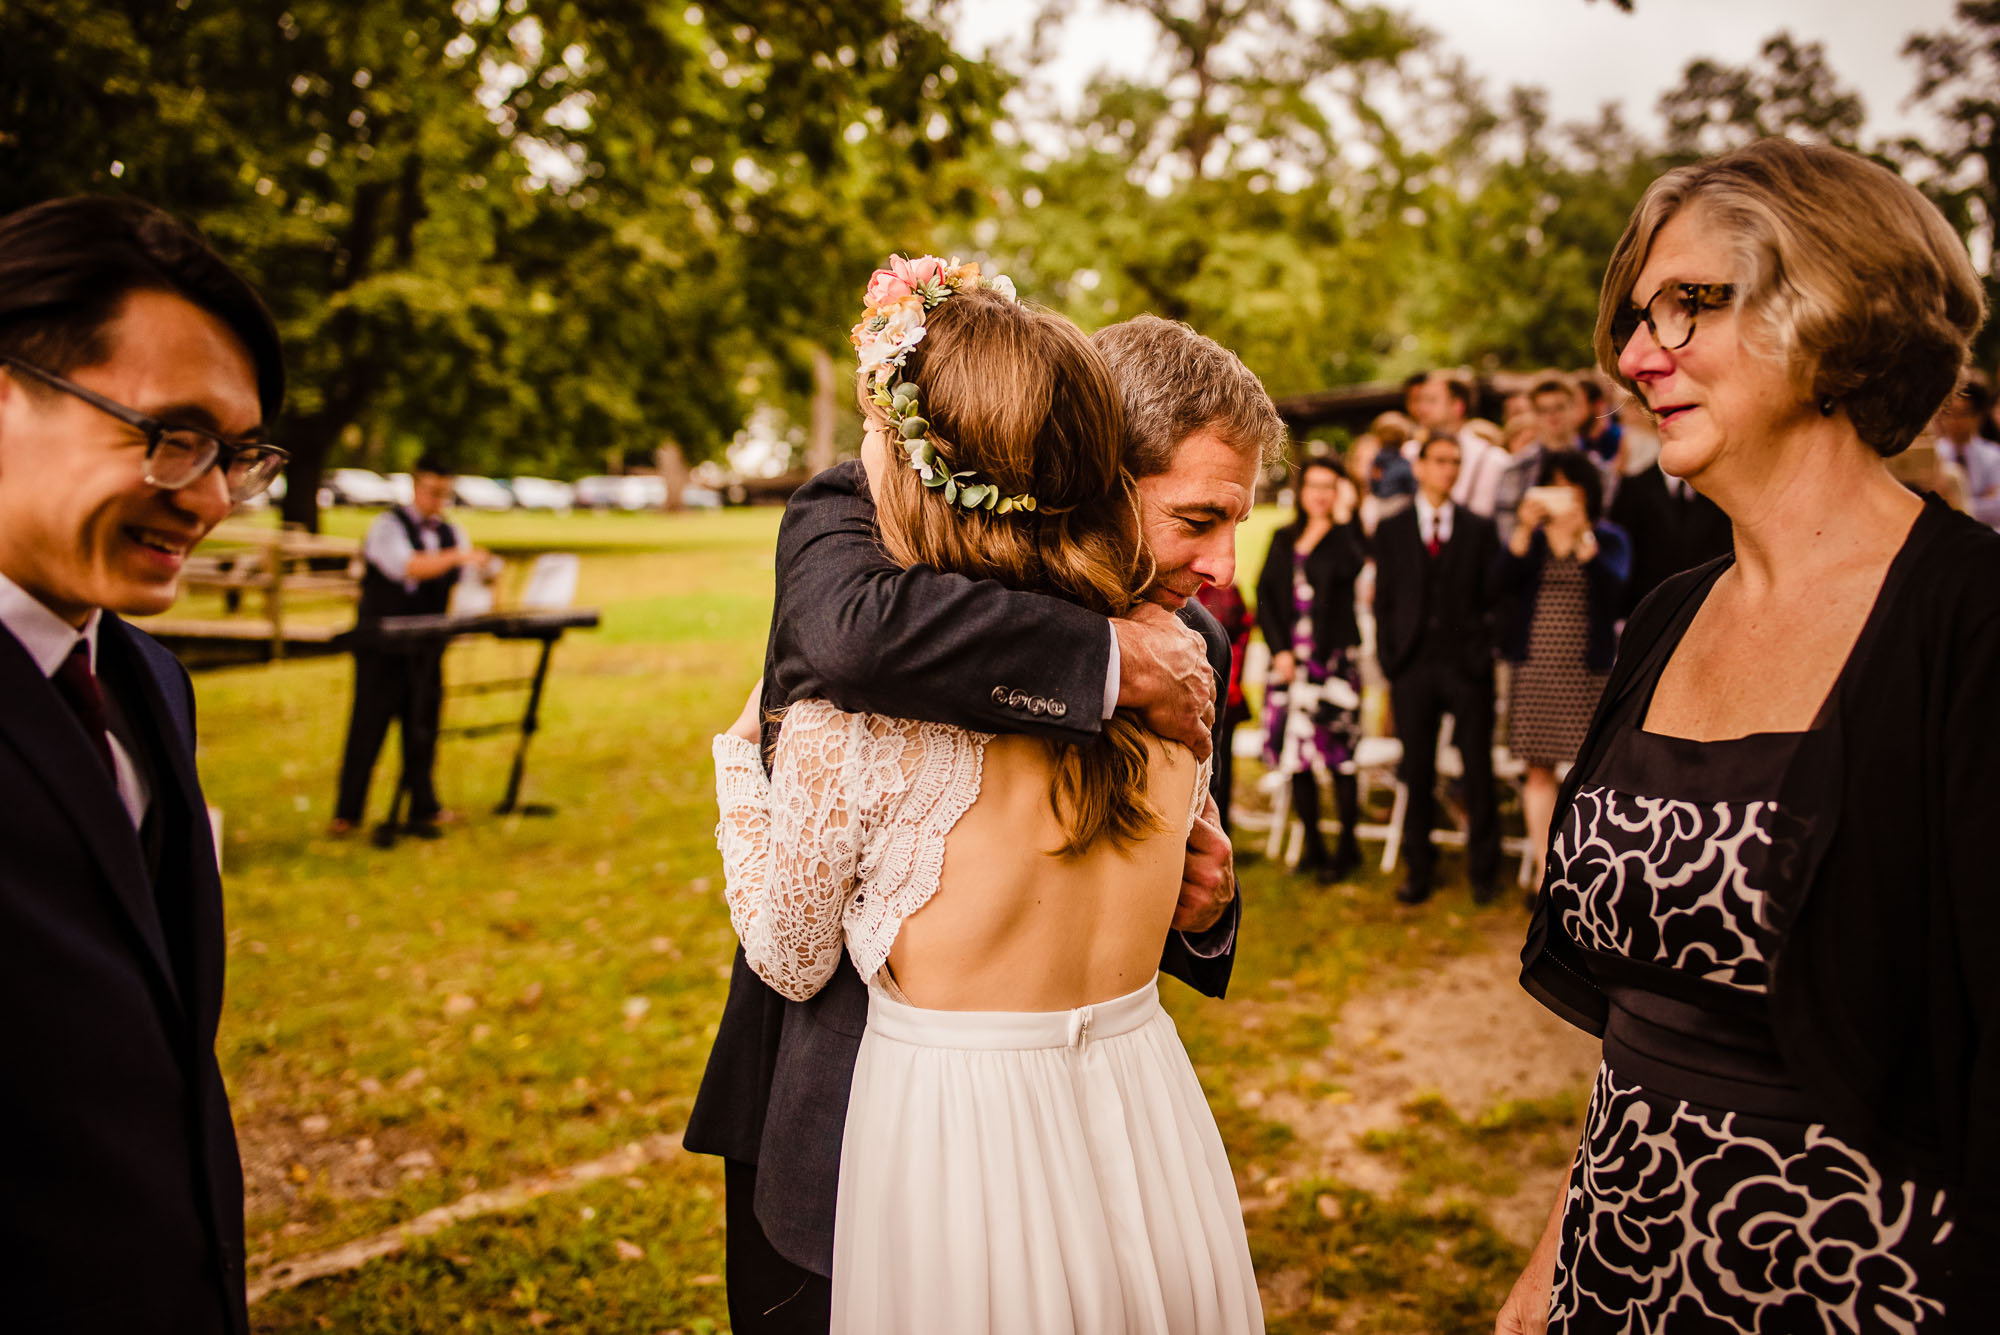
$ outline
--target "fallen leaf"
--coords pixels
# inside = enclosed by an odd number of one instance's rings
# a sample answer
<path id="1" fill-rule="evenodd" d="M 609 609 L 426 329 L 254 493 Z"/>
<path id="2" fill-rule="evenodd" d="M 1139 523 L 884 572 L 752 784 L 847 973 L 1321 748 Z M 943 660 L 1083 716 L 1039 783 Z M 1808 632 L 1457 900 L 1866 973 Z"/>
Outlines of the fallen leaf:
<path id="1" fill-rule="evenodd" d="M 1316 1199 L 1315 1203 L 1319 1214 L 1324 1218 L 1331 1221 L 1336 1221 L 1342 1218 L 1344 1214 L 1344 1209 L 1341 1202 L 1334 1196 L 1330 1194 L 1321 1194 Z"/>
<path id="2" fill-rule="evenodd" d="M 330 1129 L 330 1119 L 324 1114 L 312 1114 L 301 1119 L 299 1123 L 300 1130 L 309 1135 L 317 1136 L 325 1134 Z"/>
<path id="3" fill-rule="evenodd" d="M 627 1240 L 621 1238 L 614 1241 L 614 1251 L 620 1260 L 628 1262 L 637 1261 L 643 1259 L 645 1254 L 643 1248 Z"/>
<path id="4" fill-rule="evenodd" d="M 472 996 L 465 994 L 451 994 L 445 999 L 444 1012 L 447 1017 L 457 1017 L 467 1014 L 476 1009 L 478 1003 Z"/>

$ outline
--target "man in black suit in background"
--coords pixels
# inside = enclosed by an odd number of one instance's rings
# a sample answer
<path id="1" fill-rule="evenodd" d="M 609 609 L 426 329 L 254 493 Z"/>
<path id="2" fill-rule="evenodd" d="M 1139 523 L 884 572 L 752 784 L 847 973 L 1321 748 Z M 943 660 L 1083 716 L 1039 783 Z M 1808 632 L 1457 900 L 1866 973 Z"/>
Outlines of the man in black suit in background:
<path id="1" fill-rule="evenodd" d="M 1154 730 L 1229 762 L 1212 703 L 1229 670 L 1229 641 L 1192 595 L 1204 584 L 1234 579 L 1234 530 L 1249 511 L 1259 470 L 1282 444 L 1283 427 L 1261 386 L 1234 355 L 1179 323 L 1144 317 L 1099 332 L 1094 341 L 1120 382 L 1127 405 L 1127 464 L 1139 480 L 1145 533 L 1158 567 L 1145 613 L 1112 622 L 1070 603 L 923 569 L 900 570 L 881 551 L 861 464 L 840 464 L 807 483 L 789 504 L 778 542 L 773 621 L 762 686 L 766 714 L 793 700 L 818 696 L 840 707 L 1060 739 L 1093 736 L 1115 706 L 1140 708 Z M 741 1335 L 828 1329 L 835 1192 L 851 1077 L 867 1015 L 866 987 L 845 961 L 825 988 L 806 1002 L 787 1002 L 755 976 L 738 950 L 721 1026 L 683 1142 L 689 1150 L 725 1157 L 728 1281 L 732 1326 Z M 1232 965 L 1238 915 L 1228 841 L 1213 798 L 1192 832 L 1181 901 L 1160 967 L 1207 995 L 1222 996 Z"/>
<path id="2" fill-rule="evenodd" d="M 1374 538 L 1377 571 L 1374 601 L 1380 666 L 1388 678 L 1397 734 L 1403 750 L 1401 778 L 1408 791 L 1402 834 L 1408 876 L 1395 895 L 1402 904 L 1420 904 L 1433 892 L 1436 855 L 1431 836 L 1435 815 L 1435 756 L 1443 714 L 1454 716 L 1454 741 L 1463 761 L 1463 792 L 1468 814 L 1467 868 L 1475 903 L 1489 902 L 1498 891 L 1500 836 L 1491 757 L 1494 714 L 1495 569 L 1500 545 L 1493 522 L 1452 503 L 1451 494 L 1462 464 L 1458 444 L 1447 436 L 1426 439 L 1413 466 L 1420 488 L 1414 504 L 1383 521 Z"/>
<path id="3" fill-rule="evenodd" d="M 264 489 L 285 459 L 262 436 L 283 395 L 277 332 L 254 291 L 197 237 L 164 215 L 128 199 L 76 198 L 36 205 L 0 220 L 0 793 L 0 1143 L 10 1148 L 0 1199 L 0 1327 L 75 1335 L 246 1333 L 241 1166 L 214 1049 L 225 965 L 221 889 L 208 818 L 194 767 L 193 695 L 187 674 L 163 648 L 120 618 L 168 608 L 189 550 L 239 501 Z"/>
<path id="4" fill-rule="evenodd" d="M 1620 617 L 1628 617 L 1644 597 L 1669 577 L 1732 551 L 1732 526 L 1725 512 L 1681 479 L 1670 477 L 1657 464 L 1621 481 L 1607 517 L 1626 531 L 1632 545 L 1632 572 L 1622 595 Z"/>

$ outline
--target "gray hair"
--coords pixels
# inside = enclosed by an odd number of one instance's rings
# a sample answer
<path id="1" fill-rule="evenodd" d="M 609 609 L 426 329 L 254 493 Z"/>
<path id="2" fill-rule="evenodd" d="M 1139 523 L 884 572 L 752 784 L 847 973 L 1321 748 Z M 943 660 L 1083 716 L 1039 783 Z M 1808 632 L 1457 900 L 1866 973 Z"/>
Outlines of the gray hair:
<path id="1" fill-rule="evenodd" d="M 1126 413 L 1125 466 L 1136 477 L 1154 476 L 1170 468 L 1176 448 L 1190 436 L 1207 429 L 1243 453 L 1254 453 L 1265 468 L 1282 461 L 1286 429 L 1264 387 L 1235 354 L 1181 322 L 1143 315 L 1100 329 L 1091 340 L 1112 371 L 1124 399 Z"/>

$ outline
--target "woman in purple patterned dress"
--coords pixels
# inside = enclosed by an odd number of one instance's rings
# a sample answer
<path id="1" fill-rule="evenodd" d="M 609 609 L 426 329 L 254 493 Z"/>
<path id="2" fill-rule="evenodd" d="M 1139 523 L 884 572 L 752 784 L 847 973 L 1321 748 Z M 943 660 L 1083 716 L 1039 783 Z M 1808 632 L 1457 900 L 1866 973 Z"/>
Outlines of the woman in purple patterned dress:
<path id="1" fill-rule="evenodd" d="M 1356 514 L 1358 491 L 1335 460 L 1319 456 L 1303 462 L 1296 489 L 1297 505 L 1294 521 L 1276 533 L 1258 581 L 1257 620 L 1272 655 L 1264 699 L 1266 727 L 1265 763 L 1290 775 L 1292 805 L 1304 825 L 1305 841 L 1298 869 L 1328 883 L 1346 878 L 1362 861 L 1354 832 L 1360 809 L 1353 759 L 1359 729 L 1360 675 L 1354 652 L 1359 643 L 1353 583 L 1366 561 L 1365 541 Z M 1335 850 L 1329 855 L 1319 824 L 1319 779 L 1323 774 L 1332 780 L 1342 830 Z"/>

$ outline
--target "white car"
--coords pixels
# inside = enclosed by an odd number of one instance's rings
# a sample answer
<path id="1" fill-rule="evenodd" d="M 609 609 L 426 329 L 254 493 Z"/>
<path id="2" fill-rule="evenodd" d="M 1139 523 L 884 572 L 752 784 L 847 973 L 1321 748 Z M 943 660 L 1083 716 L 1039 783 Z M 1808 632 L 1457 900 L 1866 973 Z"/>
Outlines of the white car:
<path id="1" fill-rule="evenodd" d="M 515 504 L 514 495 L 505 485 L 489 477 L 468 474 L 456 476 L 453 480 L 454 495 L 459 505 L 475 510 L 493 512 L 511 510 Z"/>
<path id="2" fill-rule="evenodd" d="M 517 506 L 526 510 L 562 513 L 569 511 L 576 503 L 575 490 L 570 484 L 558 480 L 525 476 L 512 478 L 509 483 Z"/>
<path id="3" fill-rule="evenodd" d="M 342 468 L 331 471 L 324 485 L 334 504 L 364 506 L 387 506 L 399 503 L 395 489 L 388 479 L 370 470 L 355 468 Z"/>

